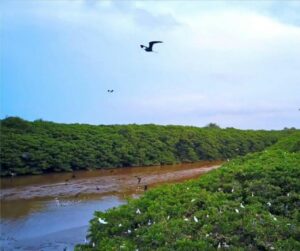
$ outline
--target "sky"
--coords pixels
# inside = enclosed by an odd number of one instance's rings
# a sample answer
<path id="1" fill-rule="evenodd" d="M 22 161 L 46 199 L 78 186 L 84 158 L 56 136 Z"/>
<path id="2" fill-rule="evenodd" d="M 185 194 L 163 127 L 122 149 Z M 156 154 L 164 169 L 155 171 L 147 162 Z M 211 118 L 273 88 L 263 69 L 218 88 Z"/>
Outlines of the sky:
<path id="1" fill-rule="evenodd" d="M 146 1 L 42 0 L 1 0 L 0 5 L 0 45 L 1 51 L 0 74 L 0 117 L 18 116 L 28 120 L 40 119 L 63 123 L 116 124 L 167 124 L 204 126 L 211 122 L 216 123 L 222 127 L 232 127 L 244 129 L 281 129 L 285 127 L 300 127 L 300 1 Z M 155 53 L 149 53 L 142 50 L 140 44 L 147 45 L 150 40 L 160 40 L 164 42 L 154 46 Z M 108 93 L 107 89 L 113 89 L 114 93 Z"/>

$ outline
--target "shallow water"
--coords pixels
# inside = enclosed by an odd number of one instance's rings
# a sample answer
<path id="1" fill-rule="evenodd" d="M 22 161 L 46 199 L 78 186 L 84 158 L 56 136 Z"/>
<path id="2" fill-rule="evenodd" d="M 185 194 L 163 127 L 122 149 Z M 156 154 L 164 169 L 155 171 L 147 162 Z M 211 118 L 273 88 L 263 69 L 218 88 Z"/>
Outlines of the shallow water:
<path id="1" fill-rule="evenodd" d="M 60 205 L 57 204 L 55 200 L 45 200 L 37 201 L 32 205 L 36 205 L 26 216 L 20 217 L 14 217 L 13 213 L 7 217 L 1 219 L 1 247 L 5 250 L 63 250 L 66 246 L 71 251 L 76 243 L 84 243 L 88 221 L 92 218 L 94 211 L 99 210 L 103 211 L 118 205 L 125 203 L 125 201 L 120 198 L 113 196 L 109 196 L 96 199 L 96 198 L 84 201 L 64 200 L 60 200 Z M 18 207 L 18 205 L 11 204 L 11 208 Z"/>
<path id="2" fill-rule="evenodd" d="M 104 211 L 110 208 L 126 203 L 126 196 L 138 196 L 144 192 L 145 184 L 149 188 L 165 183 L 172 183 L 199 177 L 202 174 L 219 166 L 221 162 L 200 162 L 198 163 L 163 166 L 124 168 L 108 170 L 81 171 L 70 173 L 40 175 L 1 179 L 1 224 L 1 235 L 0 242 L 1 250 L 56 250 L 72 250 L 76 243 L 84 243 L 89 221 L 96 210 Z M 140 183 L 137 177 L 141 178 Z"/>

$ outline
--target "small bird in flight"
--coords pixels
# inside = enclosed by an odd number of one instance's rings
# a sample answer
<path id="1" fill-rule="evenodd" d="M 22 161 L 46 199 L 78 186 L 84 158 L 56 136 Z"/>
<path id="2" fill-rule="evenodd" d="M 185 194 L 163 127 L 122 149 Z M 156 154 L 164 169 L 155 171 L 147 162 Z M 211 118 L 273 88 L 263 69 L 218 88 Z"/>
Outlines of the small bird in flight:
<path id="1" fill-rule="evenodd" d="M 149 46 L 148 47 L 143 45 L 140 45 L 141 49 L 142 48 L 147 52 L 153 52 L 153 50 L 152 49 L 154 44 L 159 43 L 164 43 L 161 41 L 151 41 L 150 43 L 149 41 Z"/>
<path id="2" fill-rule="evenodd" d="M 113 90 L 107 90 L 107 92 L 112 93 L 115 91 Z"/>

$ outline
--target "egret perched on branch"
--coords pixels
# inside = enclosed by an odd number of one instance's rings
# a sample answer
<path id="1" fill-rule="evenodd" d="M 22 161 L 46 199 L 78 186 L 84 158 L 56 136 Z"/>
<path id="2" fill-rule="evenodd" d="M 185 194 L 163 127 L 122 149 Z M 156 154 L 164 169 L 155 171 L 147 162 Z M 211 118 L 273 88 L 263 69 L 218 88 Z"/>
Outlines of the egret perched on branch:
<path id="1" fill-rule="evenodd" d="M 193 217 L 195 222 L 198 223 L 198 220 L 196 216 Z"/>
<path id="2" fill-rule="evenodd" d="M 99 223 L 102 224 L 107 224 L 107 223 L 104 219 L 98 218 Z"/>

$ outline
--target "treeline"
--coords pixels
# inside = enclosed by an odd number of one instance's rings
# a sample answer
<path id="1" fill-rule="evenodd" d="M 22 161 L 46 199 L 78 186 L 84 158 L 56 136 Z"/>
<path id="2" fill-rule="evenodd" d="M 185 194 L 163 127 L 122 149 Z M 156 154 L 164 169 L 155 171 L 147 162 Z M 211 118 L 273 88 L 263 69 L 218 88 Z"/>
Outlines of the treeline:
<path id="1" fill-rule="evenodd" d="M 30 122 L 17 117 L 9 117 L 1 121 L 1 175 L 6 176 L 14 173 L 18 175 L 29 174 L 38 174 L 48 172 L 54 172 L 69 171 L 81 169 L 102 168 L 168 164 L 183 162 L 192 162 L 200 160 L 217 160 L 230 158 L 250 152 L 259 151 L 275 143 L 279 138 L 290 133 L 295 130 L 273 131 L 238 130 L 233 128 L 221 129 L 212 124 L 204 128 L 185 126 L 162 126 L 150 124 L 144 125 L 101 125 L 97 126 L 82 124 L 61 124 L 39 120 Z"/>
<path id="2" fill-rule="evenodd" d="M 258 153 L 254 153 L 231 160 L 220 168 L 209 173 L 196 180 L 174 185 L 167 185 L 148 191 L 139 199 L 130 200 L 127 205 L 111 209 L 106 212 L 95 212 L 95 217 L 90 221 L 89 236 L 89 243 L 82 245 L 78 245 L 74 250 L 79 251 L 106 250 L 245 250 L 300 250 L 300 214 L 299 210 L 300 202 L 300 132 L 295 132 L 290 136 L 281 140 L 277 144 Z"/>

